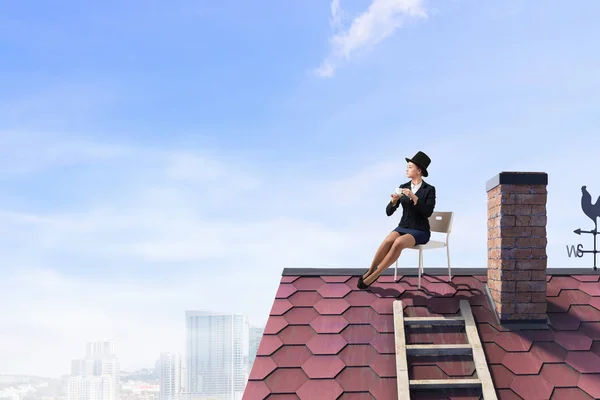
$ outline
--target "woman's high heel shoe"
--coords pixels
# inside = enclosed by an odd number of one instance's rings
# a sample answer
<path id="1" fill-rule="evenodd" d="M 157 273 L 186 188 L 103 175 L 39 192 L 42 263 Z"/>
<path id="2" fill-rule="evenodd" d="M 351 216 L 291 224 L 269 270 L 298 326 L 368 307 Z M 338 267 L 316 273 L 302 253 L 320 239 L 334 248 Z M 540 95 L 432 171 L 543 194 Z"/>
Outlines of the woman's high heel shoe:
<path id="1" fill-rule="evenodd" d="M 364 280 L 362 276 L 361 276 L 358 281 L 357 287 L 362 290 L 366 289 L 372 285 L 375 281 L 371 282 L 372 283 L 368 285 L 364 283 Z"/>
<path id="2" fill-rule="evenodd" d="M 357 287 L 358 289 L 362 289 L 361 290 L 366 288 L 366 284 L 365 286 L 363 278 L 361 275 L 358 280 Z"/>

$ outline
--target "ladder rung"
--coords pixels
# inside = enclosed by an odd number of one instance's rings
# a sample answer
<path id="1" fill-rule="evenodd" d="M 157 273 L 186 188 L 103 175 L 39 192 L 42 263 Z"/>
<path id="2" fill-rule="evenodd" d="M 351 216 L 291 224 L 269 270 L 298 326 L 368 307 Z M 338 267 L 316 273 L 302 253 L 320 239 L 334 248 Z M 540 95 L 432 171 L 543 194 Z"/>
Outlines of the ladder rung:
<path id="1" fill-rule="evenodd" d="M 414 345 L 406 345 L 406 353 L 409 355 L 471 355 L 473 350 L 471 344 L 416 344 Z"/>
<path id="2" fill-rule="evenodd" d="M 409 385 L 411 389 L 432 389 L 455 388 L 481 388 L 481 381 L 478 379 L 441 379 L 439 380 L 410 380 Z"/>
<path id="3" fill-rule="evenodd" d="M 441 317 L 405 317 L 404 321 L 406 325 L 464 325 L 465 321 L 463 316 L 443 316 Z"/>

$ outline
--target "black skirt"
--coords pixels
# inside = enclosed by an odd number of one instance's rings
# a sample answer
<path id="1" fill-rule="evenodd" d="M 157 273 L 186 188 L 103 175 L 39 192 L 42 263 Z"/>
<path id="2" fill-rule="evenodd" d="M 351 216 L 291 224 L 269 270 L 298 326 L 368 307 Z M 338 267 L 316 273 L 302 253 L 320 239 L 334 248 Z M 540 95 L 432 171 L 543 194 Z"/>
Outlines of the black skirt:
<path id="1" fill-rule="evenodd" d="M 425 231 L 419 230 L 400 227 L 398 227 L 393 231 L 400 233 L 401 235 L 406 234 L 408 234 L 412 235 L 415 239 L 416 243 L 416 245 L 421 245 L 425 244 L 430 240 L 431 232 L 429 231 Z"/>

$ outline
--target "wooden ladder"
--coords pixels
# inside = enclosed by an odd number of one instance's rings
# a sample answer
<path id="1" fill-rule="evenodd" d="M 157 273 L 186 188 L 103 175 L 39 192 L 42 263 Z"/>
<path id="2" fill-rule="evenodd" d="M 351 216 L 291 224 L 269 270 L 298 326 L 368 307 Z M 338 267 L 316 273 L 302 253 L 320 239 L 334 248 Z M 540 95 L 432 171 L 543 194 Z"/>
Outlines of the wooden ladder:
<path id="1" fill-rule="evenodd" d="M 481 388 L 484 400 L 497 400 L 496 394 L 471 309 L 469 302 L 465 300 L 460 300 L 461 316 L 421 317 L 404 317 L 402 301 L 396 300 L 393 305 L 394 312 L 395 345 L 397 374 L 398 400 L 410 400 L 410 389 L 477 388 Z M 426 380 L 410 380 L 408 374 L 407 355 L 472 355 L 478 378 Z M 464 326 L 469 344 L 448 344 L 436 345 L 426 344 L 406 345 L 405 325 L 418 326 Z"/>

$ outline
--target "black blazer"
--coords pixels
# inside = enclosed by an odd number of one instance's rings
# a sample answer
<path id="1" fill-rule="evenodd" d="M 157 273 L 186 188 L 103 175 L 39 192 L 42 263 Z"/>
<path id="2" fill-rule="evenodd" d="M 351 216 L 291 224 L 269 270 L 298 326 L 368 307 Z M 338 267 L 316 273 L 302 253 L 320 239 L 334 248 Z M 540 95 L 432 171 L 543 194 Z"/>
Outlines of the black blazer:
<path id="1" fill-rule="evenodd" d="M 386 211 L 387 216 L 391 216 L 402 204 L 403 212 L 400 222 L 398 226 L 400 227 L 430 232 L 429 218 L 432 214 L 434 210 L 436 202 L 436 194 L 435 187 L 424 182 L 423 180 L 421 186 L 415 194 L 419 198 L 416 206 L 411 199 L 406 196 L 401 196 L 394 207 L 391 201 L 387 204 Z M 411 188 L 411 180 L 399 186 L 401 188 Z"/>

